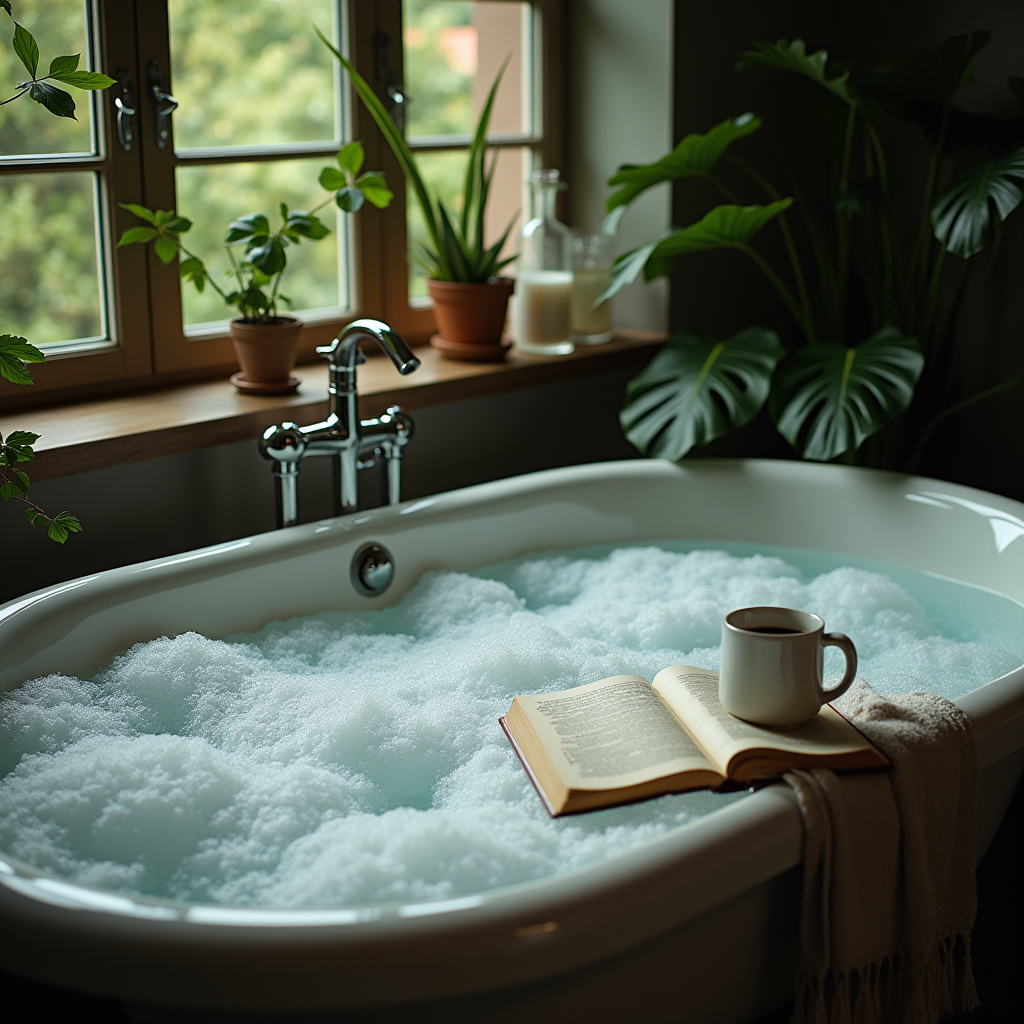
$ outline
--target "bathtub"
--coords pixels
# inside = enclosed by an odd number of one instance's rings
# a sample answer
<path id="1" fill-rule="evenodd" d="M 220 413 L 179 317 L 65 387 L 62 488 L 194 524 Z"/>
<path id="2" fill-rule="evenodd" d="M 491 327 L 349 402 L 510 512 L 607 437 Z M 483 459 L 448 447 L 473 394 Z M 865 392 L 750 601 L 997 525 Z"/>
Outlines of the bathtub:
<path id="1" fill-rule="evenodd" d="M 132 898 L 68 883 L 0 854 L 1 961 L 4 968 L 43 982 L 121 999 L 136 1019 L 192 1019 L 200 1007 L 223 1019 L 265 1013 L 345 1009 L 345 1019 L 394 1020 L 755 1020 L 788 999 L 797 955 L 801 828 L 794 802 L 785 786 L 773 786 L 714 811 L 637 850 L 574 874 L 446 901 L 297 911 L 237 909 Z M 193 630 L 215 637 L 257 628 L 268 621 L 333 608 L 375 607 L 398 600 L 427 569 L 471 569 L 537 550 L 649 539 L 719 540 L 781 545 L 877 559 L 990 588 L 1024 603 L 1024 506 L 1008 499 L 938 481 L 837 466 L 753 460 L 671 464 L 655 461 L 617 462 L 534 474 L 272 533 L 79 579 L 19 599 L 0 609 L 0 682 L 6 690 L 47 672 L 87 675 L 136 641 Z M 1024 665 L 958 700 L 975 725 L 980 765 L 979 858 L 992 839 L 1024 766 Z M 362 597 L 349 579 L 351 556 L 370 540 L 382 543 L 395 555 L 395 578 L 383 598 Z"/>

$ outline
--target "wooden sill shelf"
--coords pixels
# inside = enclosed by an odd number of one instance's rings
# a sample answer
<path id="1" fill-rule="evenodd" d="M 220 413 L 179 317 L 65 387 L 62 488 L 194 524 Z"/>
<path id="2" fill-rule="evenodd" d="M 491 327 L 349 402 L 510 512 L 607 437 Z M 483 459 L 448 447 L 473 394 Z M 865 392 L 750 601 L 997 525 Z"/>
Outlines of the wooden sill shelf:
<path id="1" fill-rule="evenodd" d="M 34 480 L 50 479 L 213 446 L 258 438 L 269 425 L 289 419 L 304 425 L 327 415 L 327 367 L 325 363 L 298 367 L 302 383 L 297 393 L 283 396 L 242 395 L 225 380 L 208 381 L 127 396 L 18 411 L 0 416 L 0 435 L 22 428 L 40 434 L 35 459 L 28 467 Z M 430 347 L 416 349 L 423 365 L 407 378 L 397 374 L 386 356 L 372 356 L 359 368 L 360 416 L 379 416 L 391 403 L 412 410 L 643 364 L 666 339 L 664 333 L 636 330 L 618 330 L 613 341 L 603 346 L 579 347 L 571 356 L 533 357 L 512 353 L 504 364 L 461 363 L 445 359 Z"/>

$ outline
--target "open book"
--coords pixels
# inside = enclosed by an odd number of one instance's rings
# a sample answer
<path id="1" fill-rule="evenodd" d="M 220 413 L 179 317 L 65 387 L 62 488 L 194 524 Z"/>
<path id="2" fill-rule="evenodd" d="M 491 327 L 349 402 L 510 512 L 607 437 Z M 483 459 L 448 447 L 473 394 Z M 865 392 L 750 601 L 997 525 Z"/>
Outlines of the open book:
<path id="1" fill-rule="evenodd" d="M 821 766 L 837 769 L 882 767 L 891 762 L 848 720 L 826 703 L 812 721 L 791 730 L 764 728 L 739 719 L 726 712 L 718 700 L 718 672 L 686 666 L 671 666 L 659 672 L 652 683 L 636 675 L 619 675 L 561 692 L 517 697 L 500 723 L 552 816 L 601 808 L 660 795 L 778 776 L 791 768 Z"/>

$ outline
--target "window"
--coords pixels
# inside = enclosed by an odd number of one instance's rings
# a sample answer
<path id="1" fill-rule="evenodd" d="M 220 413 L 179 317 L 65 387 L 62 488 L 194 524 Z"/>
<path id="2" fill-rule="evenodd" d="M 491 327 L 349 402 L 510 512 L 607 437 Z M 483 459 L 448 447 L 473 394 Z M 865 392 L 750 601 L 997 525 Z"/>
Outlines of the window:
<path id="1" fill-rule="evenodd" d="M 22 334 L 47 352 L 47 363 L 34 369 L 36 387 L 26 392 L 0 382 L 0 398 L 38 399 L 45 391 L 71 389 L 83 393 L 218 372 L 234 364 L 226 326 L 229 311 L 216 296 L 198 294 L 147 248 L 115 246 L 122 230 L 139 222 L 118 204 L 132 202 L 177 211 L 195 222 L 185 241 L 216 273 L 227 266 L 220 240 L 231 218 L 258 210 L 275 218 L 279 201 L 304 210 L 327 198 L 317 176 L 345 141 L 363 139 L 369 167 L 385 171 L 397 197 L 388 211 L 366 207 L 351 218 L 328 206 L 320 213 L 334 233 L 327 240 L 290 249 L 286 291 L 306 323 L 300 359 L 355 315 L 382 316 L 416 343 L 434 330 L 424 283 L 405 256 L 421 230 L 419 212 L 406 200 L 400 168 L 329 54 L 313 35 L 312 23 L 334 39 L 389 102 L 404 98 L 406 135 L 433 187 L 456 205 L 471 127 L 501 62 L 509 58 L 492 120 L 491 141 L 499 148 L 488 225 L 494 239 L 512 222 L 511 247 L 526 204 L 523 184 L 534 165 L 559 163 L 554 49 L 562 6 L 553 0 L 450 2 L 424 0 L 21 0 L 14 15 L 38 37 L 42 64 L 58 54 L 82 52 L 82 64 L 120 80 L 107 92 L 76 93 L 78 121 L 55 117 L 27 99 L 0 108 L 0 195 L 6 228 L 0 241 L 0 306 L 4 332 Z M 10 95 L 22 69 L 8 43 L 0 52 L 0 79 Z M 118 120 L 117 98 L 137 112 Z"/>

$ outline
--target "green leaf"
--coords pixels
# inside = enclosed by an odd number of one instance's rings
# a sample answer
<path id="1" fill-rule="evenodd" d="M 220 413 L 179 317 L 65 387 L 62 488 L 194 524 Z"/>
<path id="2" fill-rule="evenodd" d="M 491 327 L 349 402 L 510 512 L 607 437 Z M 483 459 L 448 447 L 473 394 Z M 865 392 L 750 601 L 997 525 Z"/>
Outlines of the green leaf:
<path id="1" fill-rule="evenodd" d="M 25 509 L 25 515 L 29 523 L 34 526 L 45 526 L 51 522 L 49 517 L 39 510 L 31 508 Z"/>
<path id="2" fill-rule="evenodd" d="M 71 95 L 43 81 L 38 81 L 31 84 L 28 91 L 30 97 L 55 115 L 77 120 L 75 116 L 75 102 Z"/>
<path id="3" fill-rule="evenodd" d="M 58 543 L 63 544 L 67 539 L 70 533 L 77 533 L 82 532 L 82 528 L 77 518 L 65 512 L 60 514 L 51 521 L 47 529 L 48 537 Z"/>
<path id="4" fill-rule="evenodd" d="M 179 262 L 179 273 L 181 277 L 189 280 L 197 289 L 200 293 L 204 292 L 207 276 L 207 272 L 205 266 L 201 260 L 196 257 L 189 257 Z"/>
<path id="5" fill-rule="evenodd" d="M 13 19 L 13 15 L 10 0 L 0 0 L 0 4 Z"/>
<path id="6" fill-rule="evenodd" d="M 261 242 L 267 239 L 270 233 L 268 218 L 260 213 L 251 213 L 230 223 L 224 240 L 227 245 L 235 245 L 245 242 Z"/>
<path id="7" fill-rule="evenodd" d="M 633 282 L 643 269 L 648 259 L 661 240 L 669 236 L 670 232 L 655 240 L 619 256 L 614 263 L 608 286 L 598 299 L 598 303 L 606 301 L 616 294 L 624 287 Z"/>
<path id="8" fill-rule="evenodd" d="M 644 267 L 645 280 L 649 280 L 668 274 L 673 257 L 725 248 L 744 248 L 765 226 L 793 203 L 793 198 L 786 198 L 761 206 L 739 206 L 728 204 L 715 207 L 698 222 L 685 228 L 673 231 L 659 241 Z"/>
<path id="9" fill-rule="evenodd" d="M 794 73 L 805 77 L 824 87 L 849 105 L 855 102 L 848 89 L 848 72 L 829 77 L 827 73 L 828 51 L 819 50 L 807 55 L 804 40 L 796 39 L 791 42 L 780 38 L 776 43 L 761 41 L 755 42 L 751 49 L 740 55 L 736 70 L 754 67 L 766 68 Z"/>
<path id="10" fill-rule="evenodd" d="M 721 122 L 705 133 L 686 135 L 672 152 L 652 163 L 644 165 L 622 165 L 608 181 L 609 187 L 622 186 L 606 200 L 605 207 L 609 212 L 620 206 L 626 205 L 647 189 L 664 181 L 709 175 L 721 157 L 732 143 L 757 131 L 762 122 L 761 118 L 748 112 L 734 119 Z"/>
<path id="11" fill-rule="evenodd" d="M 358 174 L 363 165 L 365 157 L 363 146 L 360 141 L 354 141 L 343 147 L 338 153 L 336 159 L 338 164 L 342 171 L 347 173 L 353 177 Z"/>
<path id="12" fill-rule="evenodd" d="M 790 197 L 762 206 L 749 206 L 721 205 L 712 209 L 699 222 L 682 229 L 673 229 L 659 239 L 619 256 L 614 264 L 609 285 L 599 298 L 598 302 L 606 301 L 635 279 L 642 269 L 646 281 L 668 274 L 673 259 L 677 256 L 725 248 L 744 249 L 758 232 L 769 222 L 793 203 Z"/>
<path id="13" fill-rule="evenodd" d="M 831 341 L 803 348 L 789 356 L 777 370 L 771 398 L 772 415 L 780 432 L 805 459 L 828 461 L 856 447 L 909 406 L 925 362 L 916 339 L 906 338 L 894 327 L 885 327 L 853 349 Z"/>
<path id="14" fill-rule="evenodd" d="M 674 336 L 639 376 L 629 383 L 620 420 L 628 440 L 641 452 L 676 462 L 695 446 L 702 446 L 754 419 L 768 397 L 773 370 L 785 352 L 775 331 L 752 326 L 723 342 L 688 330 Z"/>
<path id="15" fill-rule="evenodd" d="M 17 496 L 25 497 L 29 494 L 30 481 L 28 475 L 20 470 L 11 468 L 4 471 L 5 482 L 0 485 L 0 500 L 7 501 Z"/>
<path id="16" fill-rule="evenodd" d="M 269 277 L 281 272 L 286 267 L 286 257 L 283 244 L 280 238 L 271 237 L 261 244 L 250 244 L 246 251 L 246 258 L 257 268 Z"/>
<path id="17" fill-rule="evenodd" d="M 45 358 L 42 352 L 23 338 L 6 334 L 0 336 L 0 376 L 13 383 L 20 385 L 31 385 L 34 381 L 25 368 L 25 364 L 43 362 Z"/>
<path id="18" fill-rule="evenodd" d="M 364 204 L 364 195 L 361 189 L 354 187 L 345 187 L 337 190 L 335 194 L 335 201 L 338 207 L 345 212 L 354 213 L 358 211 Z"/>
<path id="19" fill-rule="evenodd" d="M 50 63 L 48 71 L 48 76 L 53 76 L 77 70 L 81 54 L 61 56 L 53 58 Z"/>
<path id="20" fill-rule="evenodd" d="M 361 189 L 367 201 L 378 208 L 387 208 L 393 198 L 393 193 L 387 183 L 383 174 L 379 172 L 365 172 L 356 181 L 356 186 Z"/>
<path id="21" fill-rule="evenodd" d="M 115 80 L 104 74 L 98 72 L 80 71 L 69 72 L 50 76 L 65 84 L 84 90 L 98 90 L 105 89 L 115 84 Z"/>
<path id="22" fill-rule="evenodd" d="M 919 102 L 945 104 L 974 80 L 974 59 L 977 53 L 991 41 L 991 33 L 987 31 L 976 31 L 947 39 L 941 43 L 924 47 L 902 55 L 894 55 L 872 75 L 864 87 L 866 92 L 895 112 L 904 113 L 913 111 Z"/>
<path id="23" fill-rule="evenodd" d="M 318 179 L 321 186 L 328 191 L 335 191 L 347 186 L 348 180 L 343 172 L 335 167 L 327 166 L 322 169 Z"/>
<path id="24" fill-rule="evenodd" d="M 931 211 L 935 237 L 951 252 L 965 260 L 986 248 L 990 238 L 993 209 L 997 219 L 1002 222 L 1019 206 L 1024 196 L 1024 146 L 1003 159 L 990 161 L 968 168 L 948 187 Z"/>
<path id="25" fill-rule="evenodd" d="M 146 222 L 156 225 L 156 217 L 155 212 L 138 204 L 127 203 L 129 204 L 121 203 L 120 206 Z"/>
<path id="26" fill-rule="evenodd" d="M 154 243 L 154 250 L 156 254 L 165 265 L 171 263 L 177 254 L 178 250 L 178 243 L 173 237 L 166 235 L 162 235 L 157 237 Z"/>
<path id="27" fill-rule="evenodd" d="M 13 39 L 13 49 L 22 62 L 31 77 L 35 79 L 38 66 L 39 53 L 38 46 L 32 34 L 19 24 L 15 22 L 15 33 Z"/>
<path id="28" fill-rule="evenodd" d="M 315 241 L 323 238 L 330 234 L 330 229 L 317 217 L 302 211 L 294 211 L 287 216 L 285 227 L 288 232 Z"/>
<path id="29" fill-rule="evenodd" d="M 164 230 L 173 234 L 183 234 L 190 230 L 193 224 L 189 219 L 181 216 L 175 215 L 170 218 L 164 225 Z"/>
<path id="30" fill-rule="evenodd" d="M 174 211 L 159 210 L 153 211 L 154 224 L 157 228 L 162 230 L 175 216 Z"/>
<path id="31" fill-rule="evenodd" d="M 0 465 L 12 467 L 19 463 L 30 461 L 35 457 L 32 446 L 39 439 L 39 435 L 28 431 L 15 430 L 11 432 L 5 440 L 0 437 Z"/>
<path id="32" fill-rule="evenodd" d="M 139 243 L 145 243 L 157 236 L 158 232 L 154 227 L 137 226 L 125 230 L 117 244 L 119 248 L 130 244 Z"/>

